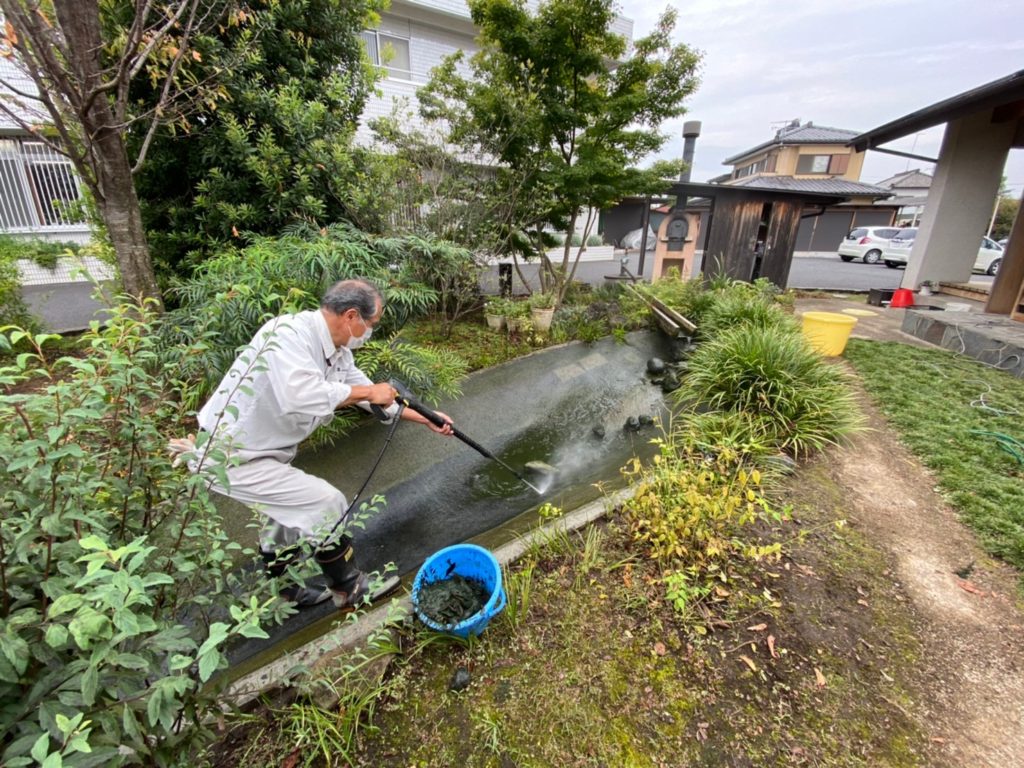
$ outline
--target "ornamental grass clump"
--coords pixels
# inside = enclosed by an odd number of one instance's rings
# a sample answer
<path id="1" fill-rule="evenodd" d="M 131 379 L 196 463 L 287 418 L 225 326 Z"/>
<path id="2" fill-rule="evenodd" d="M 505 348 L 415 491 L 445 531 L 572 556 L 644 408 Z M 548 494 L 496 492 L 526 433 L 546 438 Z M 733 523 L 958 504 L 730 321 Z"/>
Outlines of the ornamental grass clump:
<path id="1" fill-rule="evenodd" d="M 757 426 L 777 448 L 799 457 L 836 443 L 859 427 L 861 420 L 848 379 L 839 368 L 828 363 L 809 346 L 801 335 L 786 324 L 769 327 L 745 324 L 722 333 L 699 346 L 690 359 L 689 373 L 676 393 L 677 403 L 687 410 L 742 411 L 755 418 Z"/>
<path id="2" fill-rule="evenodd" d="M 698 330 L 701 337 L 707 339 L 714 338 L 729 329 L 744 325 L 762 329 L 780 328 L 787 331 L 797 331 L 797 325 L 792 317 L 784 313 L 771 295 L 745 290 L 731 289 L 714 293 L 714 301 L 704 310 Z"/>

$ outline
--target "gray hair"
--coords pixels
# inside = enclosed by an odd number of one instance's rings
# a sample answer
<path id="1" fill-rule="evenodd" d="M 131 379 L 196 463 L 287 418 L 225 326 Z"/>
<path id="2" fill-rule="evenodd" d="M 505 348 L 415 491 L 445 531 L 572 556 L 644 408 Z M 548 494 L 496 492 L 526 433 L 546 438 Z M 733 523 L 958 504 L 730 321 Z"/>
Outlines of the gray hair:
<path id="1" fill-rule="evenodd" d="M 368 321 L 376 314 L 378 300 L 383 307 L 383 298 L 377 287 L 365 279 L 348 279 L 337 282 L 324 293 L 320 303 L 321 308 L 326 309 L 335 314 L 340 315 L 352 308 L 356 310 L 364 321 Z"/>

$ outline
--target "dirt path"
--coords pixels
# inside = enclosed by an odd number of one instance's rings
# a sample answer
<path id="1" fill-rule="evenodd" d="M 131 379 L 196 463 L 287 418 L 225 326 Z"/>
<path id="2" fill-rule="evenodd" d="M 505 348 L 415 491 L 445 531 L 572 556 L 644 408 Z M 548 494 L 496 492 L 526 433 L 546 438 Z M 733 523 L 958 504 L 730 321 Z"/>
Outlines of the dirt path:
<path id="1" fill-rule="evenodd" d="M 934 490 L 934 479 L 898 440 L 878 412 L 862 397 L 870 428 L 849 446 L 835 452 L 828 472 L 843 491 L 851 525 L 891 554 L 896 564 L 896 577 L 912 604 L 923 648 L 919 672 L 921 689 L 917 710 L 911 713 L 953 766 L 1007 768 L 1024 765 L 1024 616 L 1017 603 L 1017 573 L 983 554 L 974 537 Z"/>

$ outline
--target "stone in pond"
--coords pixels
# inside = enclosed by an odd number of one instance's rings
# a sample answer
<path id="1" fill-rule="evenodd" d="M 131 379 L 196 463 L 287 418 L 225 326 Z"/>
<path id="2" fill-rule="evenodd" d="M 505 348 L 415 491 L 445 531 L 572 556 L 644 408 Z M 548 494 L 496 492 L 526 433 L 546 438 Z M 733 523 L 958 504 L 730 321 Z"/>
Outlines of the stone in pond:
<path id="1" fill-rule="evenodd" d="M 592 429 L 592 435 L 599 439 L 603 439 L 606 435 L 606 431 L 604 425 L 595 425 Z"/>
<path id="2" fill-rule="evenodd" d="M 661 385 L 662 390 L 667 393 L 677 390 L 681 386 L 678 378 L 673 375 L 669 375 L 664 378 Z"/>
<path id="3" fill-rule="evenodd" d="M 648 426 L 653 425 L 655 420 L 652 416 L 645 414 L 638 416 L 638 420 L 641 426 Z"/>
<path id="4" fill-rule="evenodd" d="M 646 365 L 648 373 L 653 374 L 660 374 L 664 372 L 665 368 L 665 363 L 661 358 L 653 357 L 647 361 Z"/>
<path id="5" fill-rule="evenodd" d="M 641 425 L 638 417 L 634 416 L 629 416 L 626 421 L 623 428 L 627 431 L 639 431 Z"/>

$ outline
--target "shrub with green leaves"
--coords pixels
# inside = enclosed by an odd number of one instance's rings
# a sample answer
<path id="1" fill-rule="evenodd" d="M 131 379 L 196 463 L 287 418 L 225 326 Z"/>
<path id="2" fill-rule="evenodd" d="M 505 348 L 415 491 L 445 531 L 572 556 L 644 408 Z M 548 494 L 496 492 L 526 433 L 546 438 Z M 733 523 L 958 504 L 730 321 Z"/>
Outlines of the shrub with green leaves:
<path id="1" fill-rule="evenodd" d="M 675 397 L 684 408 L 723 411 L 742 411 L 750 415 L 772 444 L 797 456 L 807 454 L 837 442 L 860 425 L 860 417 L 848 379 L 839 368 L 827 362 L 809 346 L 801 334 L 789 326 L 760 327 L 755 324 L 744 324 L 722 333 L 698 346 L 689 361 L 689 371 Z"/>
<path id="2" fill-rule="evenodd" d="M 760 494 L 761 474 L 746 466 L 742 456 L 732 449 L 719 447 L 710 457 L 670 438 L 659 441 L 660 451 L 646 467 L 636 460 L 625 470 L 626 477 L 636 486 L 636 493 L 622 505 L 623 513 L 634 539 L 648 555 L 665 567 L 665 599 L 684 618 L 716 587 L 728 582 L 729 563 L 736 560 L 776 560 L 782 550 L 778 543 L 763 544 L 743 531 L 763 517 L 779 518 Z"/>
<path id="3" fill-rule="evenodd" d="M 394 341 L 394 335 L 410 318 L 424 314 L 435 306 L 437 291 L 417 280 L 424 254 L 435 246 L 421 238 L 373 238 L 341 223 L 326 228 L 296 227 L 277 238 L 259 238 L 246 248 L 228 250 L 202 264 L 191 279 L 174 282 L 168 295 L 180 306 L 167 314 L 160 328 L 166 351 L 183 346 L 191 351 L 178 359 L 181 375 L 196 383 L 183 395 L 187 405 L 197 408 L 233 362 L 238 349 L 248 343 L 265 320 L 283 313 L 316 308 L 324 291 L 337 280 L 357 277 L 368 278 L 381 288 L 387 306 L 373 341 L 360 350 L 356 358 L 362 368 L 382 378 L 405 377 L 407 383 L 425 399 L 454 394 L 466 366 L 449 353 Z M 331 426 L 335 432 L 346 426 L 344 417 Z M 411 261 L 410 252 L 423 256 Z"/>
<path id="4" fill-rule="evenodd" d="M 0 338 L 5 349 L 31 347 L 0 370 L 3 472 L 0 479 L 0 762 L 6 766 L 113 766 L 125 764 L 178 765 L 187 762 L 190 749 L 209 735 L 209 718 L 216 710 L 214 674 L 226 665 L 224 647 L 235 637 L 266 637 L 260 622 L 281 618 L 287 610 L 261 577 L 251 584 L 237 565 L 255 555 L 228 541 L 201 477 L 171 465 L 162 426 L 181 422 L 173 364 L 160 361 L 148 311 L 122 306 L 103 329 L 95 325 L 83 338 L 85 355 L 48 359 L 45 349 L 50 337 L 9 329 Z M 214 465 L 223 463 L 223 454 L 211 451 L 206 459 Z"/>

